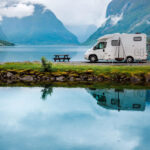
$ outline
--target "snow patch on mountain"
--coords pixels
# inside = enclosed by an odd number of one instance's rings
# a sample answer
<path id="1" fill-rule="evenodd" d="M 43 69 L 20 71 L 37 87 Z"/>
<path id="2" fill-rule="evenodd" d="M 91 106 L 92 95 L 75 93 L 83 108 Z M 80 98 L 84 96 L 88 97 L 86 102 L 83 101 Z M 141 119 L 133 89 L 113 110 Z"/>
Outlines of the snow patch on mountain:
<path id="1" fill-rule="evenodd" d="M 111 23 L 113 26 L 117 24 L 119 21 L 123 19 L 123 13 L 119 14 L 118 14 L 114 16 L 111 16 Z"/>
<path id="2" fill-rule="evenodd" d="M 150 24 L 149 18 L 150 20 L 150 15 L 148 15 L 146 16 L 141 20 L 131 27 L 128 31 L 129 32 L 133 31 L 135 28 L 140 26 L 144 24 Z"/>

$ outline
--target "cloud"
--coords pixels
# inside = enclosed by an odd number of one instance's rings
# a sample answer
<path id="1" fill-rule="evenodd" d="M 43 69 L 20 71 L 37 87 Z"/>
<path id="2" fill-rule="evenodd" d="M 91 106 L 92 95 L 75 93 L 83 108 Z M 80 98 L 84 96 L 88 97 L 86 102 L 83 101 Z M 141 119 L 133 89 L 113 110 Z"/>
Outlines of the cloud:
<path id="1" fill-rule="evenodd" d="M 2 0 L 0 3 L 0 5 L 4 5 L 9 3 L 9 5 L 11 4 L 18 3 L 14 6 L 11 6 L 7 8 L 4 7 L 1 9 L 0 16 L 6 16 L 11 17 L 15 16 L 20 18 L 25 16 L 26 15 L 31 15 L 33 12 L 33 8 L 31 5 L 32 4 L 37 3 L 45 5 L 48 9 L 52 10 L 61 21 L 66 25 L 87 25 L 94 24 L 99 27 L 101 25 L 105 22 L 106 18 L 106 11 L 107 7 L 111 0 L 75 0 L 77 1 L 71 0 L 46 0 Z"/>
<path id="2" fill-rule="evenodd" d="M 32 15 L 34 11 L 34 6 L 32 5 L 23 4 L 23 3 L 14 4 L 10 6 L 9 6 L 4 3 L 3 2 L 0 6 L 0 20 L 2 20 L 2 17 L 15 17 L 20 18 Z"/>
<path id="3" fill-rule="evenodd" d="M 54 0 L 56 1 L 51 0 L 47 1 L 48 0 L 38 0 L 39 1 L 37 2 L 41 1 L 41 3 L 45 4 L 48 8 L 55 12 L 55 13 L 64 23 L 68 25 L 89 24 L 94 24 L 98 26 L 99 26 L 104 22 L 106 13 L 107 6 L 110 1 L 111 0 L 75 0 L 77 1 L 71 0 Z M 32 0 L 33 2 L 37 1 L 37 0 Z"/>

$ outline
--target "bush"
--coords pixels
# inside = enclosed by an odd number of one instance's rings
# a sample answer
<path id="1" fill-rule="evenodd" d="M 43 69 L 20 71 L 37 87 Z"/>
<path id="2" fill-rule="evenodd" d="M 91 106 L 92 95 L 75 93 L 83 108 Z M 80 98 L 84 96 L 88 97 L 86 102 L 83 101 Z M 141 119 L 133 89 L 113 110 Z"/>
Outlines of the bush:
<path id="1" fill-rule="evenodd" d="M 52 63 L 49 61 L 44 57 L 41 58 L 42 65 L 42 69 L 44 72 L 48 72 L 52 71 Z"/>

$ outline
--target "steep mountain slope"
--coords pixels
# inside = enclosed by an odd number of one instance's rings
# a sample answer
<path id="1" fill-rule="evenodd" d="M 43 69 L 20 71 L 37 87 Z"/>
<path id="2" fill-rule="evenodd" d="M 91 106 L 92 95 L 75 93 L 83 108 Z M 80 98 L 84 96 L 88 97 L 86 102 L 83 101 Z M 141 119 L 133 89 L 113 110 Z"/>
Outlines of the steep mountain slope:
<path id="1" fill-rule="evenodd" d="M 94 34 L 89 37 L 89 39 L 83 44 L 92 44 L 101 36 L 105 34 L 116 33 L 116 32 L 123 33 L 123 32 L 127 33 L 131 33 L 142 32 L 148 34 L 150 34 L 150 0 L 112 0 L 107 9 L 107 13 L 106 15 L 107 19 L 106 23 L 99 28 Z"/>
<path id="2" fill-rule="evenodd" d="M 75 35 L 74 35 L 65 28 L 64 26 L 50 10 L 46 10 L 44 6 L 40 5 L 35 5 L 35 10 L 33 15 L 31 16 L 25 17 L 21 19 L 17 18 L 10 18 L 4 17 L 2 23 L 1 22 L 2 29 L 6 35 L 9 41 L 14 43 L 23 44 L 78 44 L 78 41 Z"/>
<path id="3" fill-rule="evenodd" d="M 7 39 L 0 26 L 0 40 L 6 40 Z"/>

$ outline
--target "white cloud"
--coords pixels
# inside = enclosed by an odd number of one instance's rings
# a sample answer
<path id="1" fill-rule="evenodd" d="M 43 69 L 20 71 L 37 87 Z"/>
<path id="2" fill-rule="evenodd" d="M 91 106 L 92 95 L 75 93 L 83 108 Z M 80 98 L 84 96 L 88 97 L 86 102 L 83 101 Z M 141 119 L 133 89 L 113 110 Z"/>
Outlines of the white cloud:
<path id="1" fill-rule="evenodd" d="M 13 3 L 17 2 L 20 4 L 18 4 L 14 7 L 15 6 L 8 7 L 10 8 L 5 8 L 1 9 L 0 14 L 1 16 L 5 16 L 12 17 L 16 15 L 16 17 L 24 17 L 25 13 L 28 17 L 28 15 L 32 14 L 33 8 L 31 5 L 25 5 L 28 3 L 39 3 L 45 5 L 48 9 L 52 10 L 61 21 L 66 25 L 87 25 L 94 24 L 98 26 L 98 27 L 104 23 L 105 21 L 106 10 L 108 5 L 111 0 L 75 0 L 77 1 L 71 0 L 26 0 L 1 0 L 0 5 L 6 3 Z"/>
<path id="2" fill-rule="evenodd" d="M 32 15 L 34 11 L 34 6 L 32 5 L 23 4 L 23 3 L 14 4 L 10 6 L 4 5 L 4 2 L 1 6 L 0 4 L 0 17 L 2 21 L 2 17 L 6 16 L 7 17 L 16 17 L 20 18 Z"/>

